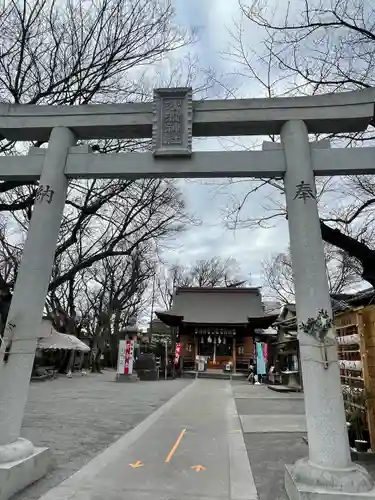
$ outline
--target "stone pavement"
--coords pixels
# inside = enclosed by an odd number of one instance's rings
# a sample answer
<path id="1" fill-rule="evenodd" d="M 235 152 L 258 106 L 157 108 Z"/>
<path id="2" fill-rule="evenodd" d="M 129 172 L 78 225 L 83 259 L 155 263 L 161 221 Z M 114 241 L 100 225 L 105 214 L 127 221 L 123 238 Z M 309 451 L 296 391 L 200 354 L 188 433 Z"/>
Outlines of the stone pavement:
<path id="1" fill-rule="evenodd" d="M 235 405 L 230 382 L 218 380 L 205 380 L 199 379 L 181 391 L 173 398 L 78 472 L 58 486 L 47 493 L 41 500 L 121 500 L 125 499 L 138 500 L 256 500 L 257 496 Z"/>
<path id="2" fill-rule="evenodd" d="M 190 384 L 190 380 L 172 380 L 156 382 L 141 382 L 130 384 L 114 383 L 115 371 L 105 371 L 102 375 L 90 374 L 85 377 L 75 374 L 72 379 L 64 377 L 51 381 L 32 383 L 30 387 L 29 396 L 23 423 L 22 436 L 29 439 L 36 445 L 51 447 L 54 457 L 54 467 L 47 476 L 16 496 L 11 500 L 35 500 L 73 474 L 93 458 L 155 411 L 173 396 Z"/>
<path id="3" fill-rule="evenodd" d="M 37 443 L 52 447 L 56 460 L 56 466 L 48 476 L 14 498 L 16 500 L 137 500 L 256 500 L 258 495 L 260 500 L 287 500 L 284 485 L 285 464 L 291 464 L 309 452 L 303 437 L 306 435 L 303 394 L 290 393 L 282 394 L 271 391 L 264 386 L 253 386 L 245 382 L 201 379 L 192 382 L 183 380 L 129 384 L 113 383 L 113 371 L 102 374 L 70 379 L 62 378 L 55 381 L 32 385 L 22 434 Z M 363 463 L 375 477 L 375 463 Z"/>
<path id="4" fill-rule="evenodd" d="M 245 382 L 233 382 L 233 391 L 244 434 L 244 438 L 254 479 L 260 500 L 288 500 L 284 486 L 285 464 L 293 464 L 296 460 L 308 456 L 308 447 L 303 438 L 306 436 L 303 393 L 280 393 L 269 390 L 265 385 L 254 386 Z M 366 468 L 375 480 L 375 462 L 367 460 L 357 462 Z"/>
<path id="5" fill-rule="evenodd" d="M 288 500 L 284 487 L 285 464 L 292 464 L 298 459 L 308 455 L 308 448 L 303 438 L 306 434 L 306 428 L 304 410 L 304 399 L 302 393 L 278 393 L 270 390 L 264 385 L 253 385 L 243 382 L 233 383 L 233 391 L 244 434 L 244 438 L 252 471 L 260 500 Z"/>

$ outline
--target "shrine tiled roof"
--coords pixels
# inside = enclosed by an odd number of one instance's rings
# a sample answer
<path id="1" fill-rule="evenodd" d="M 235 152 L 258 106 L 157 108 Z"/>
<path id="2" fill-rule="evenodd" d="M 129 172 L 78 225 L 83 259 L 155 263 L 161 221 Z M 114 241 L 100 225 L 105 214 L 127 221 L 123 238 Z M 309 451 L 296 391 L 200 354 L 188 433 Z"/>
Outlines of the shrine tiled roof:
<path id="1" fill-rule="evenodd" d="M 260 288 L 181 288 L 177 289 L 173 299 L 173 304 L 170 310 L 156 313 L 158 318 L 172 326 L 176 326 L 181 322 L 192 324 L 213 325 L 248 325 L 248 318 L 264 318 L 265 315 Z"/>

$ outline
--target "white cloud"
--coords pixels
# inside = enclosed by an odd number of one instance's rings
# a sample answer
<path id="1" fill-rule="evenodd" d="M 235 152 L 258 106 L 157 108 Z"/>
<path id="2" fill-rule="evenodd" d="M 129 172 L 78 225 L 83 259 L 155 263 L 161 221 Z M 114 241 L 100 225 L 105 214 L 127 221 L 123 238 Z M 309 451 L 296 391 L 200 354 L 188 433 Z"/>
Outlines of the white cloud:
<path id="1" fill-rule="evenodd" d="M 258 228 L 254 229 L 230 230 L 224 226 L 224 213 L 230 205 L 233 196 L 241 196 L 241 192 L 245 192 L 252 187 L 250 182 L 239 185 L 234 184 L 226 186 L 224 190 L 219 191 L 217 187 L 204 184 L 199 182 L 183 181 L 181 185 L 186 201 L 189 212 L 201 219 L 202 223 L 199 227 L 193 227 L 177 237 L 174 241 L 172 247 L 165 252 L 164 257 L 170 262 L 179 262 L 188 266 L 192 264 L 197 260 L 220 256 L 224 258 L 235 258 L 240 264 L 244 275 L 252 274 L 253 285 L 261 285 L 262 261 L 270 258 L 272 254 L 285 249 L 288 244 L 288 232 L 286 220 L 280 219 L 274 227 L 269 229 Z M 247 208 L 249 216 L 257 216 L 263 213 L 263 194 L 254 193 Z"/>
<path id="2" fill-rule="evenodd" d="M 231 231 L 224 226 L 224 214 L 235 198 L 239 198 L 251 187 L 250 183 L 232 184 L 221 190 L 209 183 L 180 181 L 189 212 L 201 219 L 202 224 L 186 231 L 169 244 L 164 256 L 170 263 L 178 261 L 188 266 L 200 259 L 218 256 L 235 258 L 240 264 L 245 275 L 252 274 L 253 285 L 261 285 L 262 261 L 277 252 L 283 251 L 288 246 L 288 232 L 286 220 L 279 220 L 273 229 L 260 228 Z M 176 20 L 180 25 L 198 33 L 200 41 L 191 48 L 193 55 L 198 58 L 202 69 L 213 68 L 220 74 L 233 72 L 233 65 L 222 56 L 231 43 L 230 29 L 234 29 L 234 20 L 239 20 L 240 12 L 238 0 L 173 0 L 176 13 Z M 234 146 L 228 141 L 214 138 L 208 139 L 194 139 L 193 146 L 195 150 L 215 150 L 230 149 Z M 253 193 L 246 208 L 249 217 L 264 214 L 265 197 L 270 191 L 266 189 L 260 193 Z M 261 95 L 259 88 L 252 80 L 247 80 L 241 90 L 241 95 L 256 97 Z M 252 48 L 259 47 L 261 43 L 261 33 L 253 29 L 247 35 Z M 259 139 L 248 138 L 240 141 L 234 148 L 239 150 L 241 142 L 248 147 Z"/>

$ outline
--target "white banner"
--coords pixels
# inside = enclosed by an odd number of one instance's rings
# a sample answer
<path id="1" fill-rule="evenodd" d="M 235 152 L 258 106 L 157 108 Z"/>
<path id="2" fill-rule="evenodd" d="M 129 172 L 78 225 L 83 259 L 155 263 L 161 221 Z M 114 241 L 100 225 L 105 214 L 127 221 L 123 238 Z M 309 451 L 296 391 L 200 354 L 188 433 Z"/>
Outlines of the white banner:
<path id="1" fill-rule="evenodd" d="M 119 343 L 118 358 L 117 369 L 117 373 L 120 374 L 124 374 L 125 366 L 125 359 L 126 341 L 124 340 L 120 340 Z"/>

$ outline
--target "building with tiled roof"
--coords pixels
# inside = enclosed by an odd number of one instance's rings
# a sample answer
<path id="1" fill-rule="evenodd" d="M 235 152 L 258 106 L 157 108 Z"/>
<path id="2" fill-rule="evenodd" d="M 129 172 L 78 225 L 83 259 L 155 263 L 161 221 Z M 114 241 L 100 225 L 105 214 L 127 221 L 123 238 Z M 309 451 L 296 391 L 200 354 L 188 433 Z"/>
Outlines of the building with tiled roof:
<path id="1" fill-rule="evenodd" d="M 182 287 L 177 289 L 174 295 L 171 309 L 163 312 L 156 312 L 157 317 L 166 325 L 170 326 L 178 336 L 182 347 L 182 357 L 186 360 L 191 362 L 195 360 L 196 356 L 207 356 L 209 368 L 221 368 L 231 360 L 235 369 L 247 369 L 254 352 L 254 338 L 262 337 L 262 332 L 270 327 L 280 313 L 267 314 L 263 302 L 260 288 L 254 287 L 241 288 L 229 287 L 206 288 L 192 287 Z"/>

